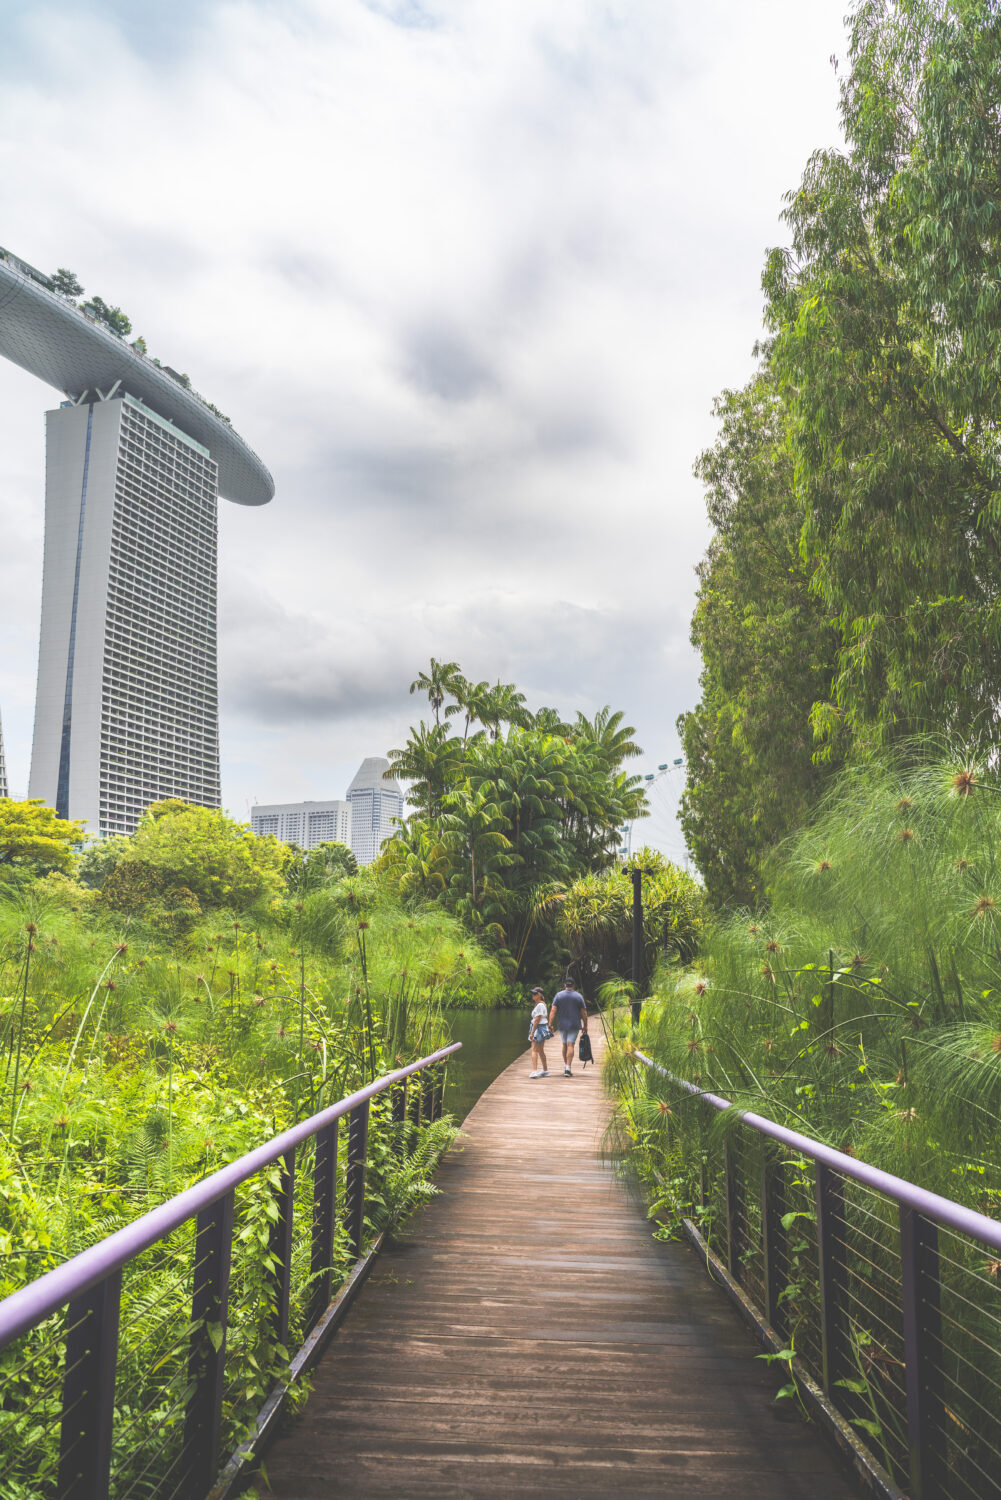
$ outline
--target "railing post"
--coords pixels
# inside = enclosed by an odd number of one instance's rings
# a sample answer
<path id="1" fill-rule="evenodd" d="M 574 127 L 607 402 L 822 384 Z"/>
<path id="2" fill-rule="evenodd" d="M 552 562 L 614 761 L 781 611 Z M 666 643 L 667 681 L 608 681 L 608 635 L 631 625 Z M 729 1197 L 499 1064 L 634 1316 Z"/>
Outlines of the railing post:
<path id="1" fill-rule="evenodd" d="M 401 1079 L 393 1090 L 392 1121 L 396 1128 L 396 1150 L 401 1157 L 407 1150 L 407 1079 Z"/>
<path id="2" fill-rule="evenodd" d="M 109 1494 L 121 1286 L 121 1270 L 116 1270 L 68 1304 L 65 1372 L 62 1397 L 62 1414 L 57 1492 L 58 1500 L 106 1500 Z"/>
<path id="3" fill-rule="evenodd" d="M 903 1203 L 899 1207 L 905 1371 L 911 1500 L 939 1500 L 944 1493 L 944 1468 L 942 1460 L 944 1407 L 941 1342 L 940 1285 L 937 1224 Z"/>
<path id="4" fill-rule="evenodd" d="M 849 1375 L 850 1367 L 844 1310 L 840 1296 L 845 1285 L 846 1255 L 844 1198 L 844 1182 L 840 1174 L 818 1161 L 815 1165 L 818 1257 L 823 1374 L 823 1385 L 826 1393 L 833 1401 L 837 1381 Z"/>
<path id="5" fill-rule="evenodd" d="M 272 1226 L 270 1237 L 270 1253 L 275 1296 L 273 1314 L 273 1328 L 278 1344 L 285 1346 L 288 1338 L 291 1286 L 296 1155 L 294 1148 L 284 1154 L 280 1170 L 280 1180 L 277 1198 L 278 1218 Z"/>
<path id="6" fill-rule="evenodd" d="M 338 1120 L 317 1131 L 315 1143 L 311 1260 L 311 1290 L 308 1328 L 312 1328 L 325 1310 L 331 1300 L 333 1251 L 336 1204 L 336 1181 L 338 1146 Z"/>
<path id="7" fill-rule="evenodd" d="M 366 1161 L 369 1117 L 369 1100 L 350 1111 L 349 1127 L 346 1202 L 346 1223 L 352 1256 L 356 1259 L 362 1254 L 364 1228 Z"/>
<path id="8" fill-rule="evenodd" d="M 418 1072 L 410 1076 L 407 1081 L 407 1101 L 408 1115 L 411 1123 L 416 1129 L 421 1127 L 424 1111 L 422 1074 Z"/>
<path id="9" fill-rule="evenodd" d="M 444 1112 L 444 1098 L 446 1083 L 446 1064 L 442 1062 L 433 1066 L 432 1077 L 432 1122 L 437 1121 Z"/>
<path id="10" fill-rule="evenodd" d="M 724 1165 L 726 1209 L 727 1264 L 729 1272 L 734 1281 L 740 1284 L 742 1280 L 743 1231 L 740 1196 L 735 1156 L 729 1137 L 724 1141 Z"/>
<path id="11" fill-rule="evenodd" d="M 763 1157 L 761 1181 L 761 1206 L 763 1269 L 766 1320 L 778 1336 L 784 1339 L 787 1333 L 787 1317 L 780 1298 L 783 1287 L 782 1260 L 783 1233 L 781 1227 L 781 1219 L 785 1209 L 784 1183 L 781 1163 L 766 1146 Z"/>
<path id="12" fill-rule="evenodd" d="M 192 1310 L 192 1333 L 188 1372 L 192 1390 L 186 1405 L 182 1474 L 177 1493 L 194 1496 L 205 1495 L 211 1486 L 220 1465 L 221 1422 L 235 1193 L 231 1190 L 196 1216 Z"/>

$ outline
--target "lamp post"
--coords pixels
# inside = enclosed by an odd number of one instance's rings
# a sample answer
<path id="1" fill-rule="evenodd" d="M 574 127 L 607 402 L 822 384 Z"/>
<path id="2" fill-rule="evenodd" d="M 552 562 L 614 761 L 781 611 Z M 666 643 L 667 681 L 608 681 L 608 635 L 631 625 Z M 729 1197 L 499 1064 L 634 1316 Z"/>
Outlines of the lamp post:
<path id="1" fill-rule="evenodd" d="M 642 1000 L 642 993 L 645 984 L 642 901 L 642 876 L 654 874 L 653 871 L 637 867 L 631 870 L 633 893 L 632 920 L 632 979 L 634 991 L 631 1007 L 633 1027 L 637 1025 L 640 1019 Z"/>

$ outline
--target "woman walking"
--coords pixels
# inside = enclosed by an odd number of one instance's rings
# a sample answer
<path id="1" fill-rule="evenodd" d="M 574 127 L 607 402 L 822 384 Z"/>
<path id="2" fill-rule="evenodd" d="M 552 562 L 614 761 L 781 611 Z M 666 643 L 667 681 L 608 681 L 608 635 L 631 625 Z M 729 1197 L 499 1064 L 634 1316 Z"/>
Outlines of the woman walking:
<path id="1" fill-rule="evenodd" d="M 541 987 L 536 986 L 530 991 L 534 1005 L 531 1015 L 529 1038 L 531 1045 L 533 1070 L 529 1073 L 530 1078 L 549 1076 L 544 1043 L 551 1037 L 552 1033 L 549 1026 L 547 1012 Z"/>

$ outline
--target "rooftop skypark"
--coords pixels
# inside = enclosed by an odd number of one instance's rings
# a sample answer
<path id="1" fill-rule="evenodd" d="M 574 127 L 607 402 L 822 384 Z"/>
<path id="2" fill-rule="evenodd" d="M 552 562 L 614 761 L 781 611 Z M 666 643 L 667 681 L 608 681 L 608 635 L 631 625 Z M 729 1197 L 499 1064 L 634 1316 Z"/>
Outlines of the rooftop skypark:
<path id="1" fill-rule="evenodd" d="M 191 388 L 186 378 L 147 355 L 143 339 L 127 344 L 122 332 L 132 329 L 118 308 L 109 308 L 99 299 L 91 299 L 109 318 L 76 304 L 61 273 L 52 278 L 0 247 L 0 354 L 62 392 L 74 403 L 125 391 L 207 448 L 218 467 L 220 496 L 243 505 L 262 505 L 274 496 L 274 483 L 268 470 L 219 410 Z"/>

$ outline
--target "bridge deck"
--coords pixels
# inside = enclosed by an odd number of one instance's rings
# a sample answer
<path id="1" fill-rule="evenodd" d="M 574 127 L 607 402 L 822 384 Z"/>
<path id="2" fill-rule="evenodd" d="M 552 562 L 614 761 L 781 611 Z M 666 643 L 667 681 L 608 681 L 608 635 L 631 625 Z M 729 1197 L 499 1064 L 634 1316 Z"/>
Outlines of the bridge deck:
<path id="1" fill-rule="evenodd" d="M 778 1500 L 845 1500 L 855 1493 L 819 1434 L 799 1422 L 776 1422 L 773 1400 L 776 1383 L 751 1337 L 686 1245 L 654 1242 L 641 1209 L 599 1154 L 608 1109 L 596 1070 L 529 1081 L 527 1061 L 518 1060 L 494 1083 L 467 1118 L 464 1145 L 450 1152 L 437 1174 L 442 1192 L 408 1228 L 403 1242 L 385 1252 L 321 1364 L 305 1412 L 265 1459 L 270 1492 L 280 1500 L 388 1496 L 483 1497 L 543 1492 L 548 1496 L 768 1497 Z"/>

